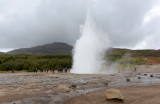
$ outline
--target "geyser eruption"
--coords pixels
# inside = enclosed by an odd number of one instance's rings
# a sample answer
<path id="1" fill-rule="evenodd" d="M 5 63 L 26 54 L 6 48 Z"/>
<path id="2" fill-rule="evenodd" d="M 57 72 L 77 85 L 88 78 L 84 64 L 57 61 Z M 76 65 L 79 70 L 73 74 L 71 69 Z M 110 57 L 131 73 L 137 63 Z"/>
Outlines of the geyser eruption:
<path id="1" fill-rule="evenodd" d="M 72 73 L 87 74 L 93 74 L 100 73 L 105 70 L 106 70 L 105 62 L 104 59 L 103 60 L 106 51 L 109 47 L 110 46 L 110 42 L 108 36 L 105 34 L 99 29 L 96 26 L 93 19 L 91 17 L 89 11 L 87 13 L 87 17 L 85 22 L 81 36 L 76 42 L 74 49 L 73 56 L 73 60 Z"/>

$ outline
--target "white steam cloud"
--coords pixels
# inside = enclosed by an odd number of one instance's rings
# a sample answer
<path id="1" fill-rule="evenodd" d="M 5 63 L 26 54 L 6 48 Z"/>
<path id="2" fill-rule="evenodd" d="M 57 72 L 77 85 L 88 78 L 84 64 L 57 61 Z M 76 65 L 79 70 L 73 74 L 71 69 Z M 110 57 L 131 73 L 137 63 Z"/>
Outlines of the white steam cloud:
<path id="1" fill-rule="evenodd" d="M 107 35 L 103 33 L 103 31 L 97 28 L 94 21 L 91 17 L 89 12 L 88 10 L 87 16 L 83 29 L 82 34 L 79 40 L 77 40 L 74 49 L 73 64 L 72 69 L 72 73 L 87 74 L 93 74 L 100 73 L 103 71 L 101 70 L 106 70 L 105 63 L 104 58 L 103 60 L 106 51 L 110 46 L 110 42 L 108 37 Z"/>

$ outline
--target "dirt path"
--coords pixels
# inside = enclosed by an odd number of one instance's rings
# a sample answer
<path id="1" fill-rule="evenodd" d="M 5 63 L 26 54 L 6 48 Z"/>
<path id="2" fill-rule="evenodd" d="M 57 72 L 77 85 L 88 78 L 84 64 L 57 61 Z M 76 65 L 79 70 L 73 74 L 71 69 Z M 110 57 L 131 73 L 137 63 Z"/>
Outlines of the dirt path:
<path id="1" fill-rule="evenodd" d="M 88 93 L 88 94 L 73 98 L 65 102 L 64 104 L 160 104 L 160 87 L 159 85 L 157 86 L 140 87 L 121 88 L 119 89 L 122 93 L 122 94 L 124 97 L 124 102 L 118 101 L 110 101 L 105 99 L 105 90 L 98 91 L 96 92 Z"/>

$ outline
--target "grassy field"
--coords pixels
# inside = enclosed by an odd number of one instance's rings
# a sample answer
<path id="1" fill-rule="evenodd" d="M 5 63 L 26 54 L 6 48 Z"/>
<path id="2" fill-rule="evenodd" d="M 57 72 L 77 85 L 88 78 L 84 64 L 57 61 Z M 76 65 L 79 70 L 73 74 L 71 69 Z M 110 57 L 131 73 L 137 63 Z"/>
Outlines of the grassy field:
<path id="1" fill-rule="evenodd" d="M 40 69 L 43 68 L 49 68 L 47 69 L 53 68 L 57 69 L 58 68 L 63 68 L 65 67 L 70 68 L 72 63 L 72 59 L 71 55 L 28 55 L 24 54 L 12 55 L 4 54 L 6 55 L 1 55 L 0 58 L 0 71 L 11 71 L 13 69 L 17 71 L 27 70 L 28 71 L 32 71 L 36 68 Z"/>
<path id="2" fill-rule="evenodd" d="M 57 69 L 59 68 L 63 68 L 68 67 L 66 68 L 71 68 L 72 64 L 72 55 L 40 55 L 22 54 L 17 54 L 13 55 L 9 54 L 2 54 L 4 55 L 0 55 L 0 72 L 3 72 L 10 71 L 13 69 L 17 71 L 26 71 L 31 72 L 36 68 L 40 69 L 43 68 L 43 69 L 48 68 L 48 69 L 53 68 Z M 137 50 L 119 49 L 109 49 L 106 53 L 104 60 L 106 60 L 108 65 L 116 67 L 116 65 L 122 69 L 124 70 L 131 69 L 132 69 L 138 65 L 151 65 L 160 64 L 160 51 L 158 50 Z"/>

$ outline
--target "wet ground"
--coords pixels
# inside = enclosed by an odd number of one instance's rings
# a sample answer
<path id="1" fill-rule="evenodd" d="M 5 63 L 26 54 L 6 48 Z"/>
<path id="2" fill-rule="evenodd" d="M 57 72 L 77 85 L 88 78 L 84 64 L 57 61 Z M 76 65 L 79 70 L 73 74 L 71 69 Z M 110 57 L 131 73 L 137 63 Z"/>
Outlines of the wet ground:
<path id="1" fill-rule="evenodd" d="M 3 73 L 5 74 L 0 74 L 0 104 L 61 104 L 66 100 L 73 97 L 81 95 L 86 93 L 108 88 L 116 88 L 130 86 L 142 86 L 159 85 L 160 83 L 160 73 L 142 73 L 114 74 L 110 75 L 104 74 L 88 75 L 64 73 L 60 74 L 56 73 L 57 74 L 49 73 L 13 73 L 15 74 L 9 73 Z"/>

